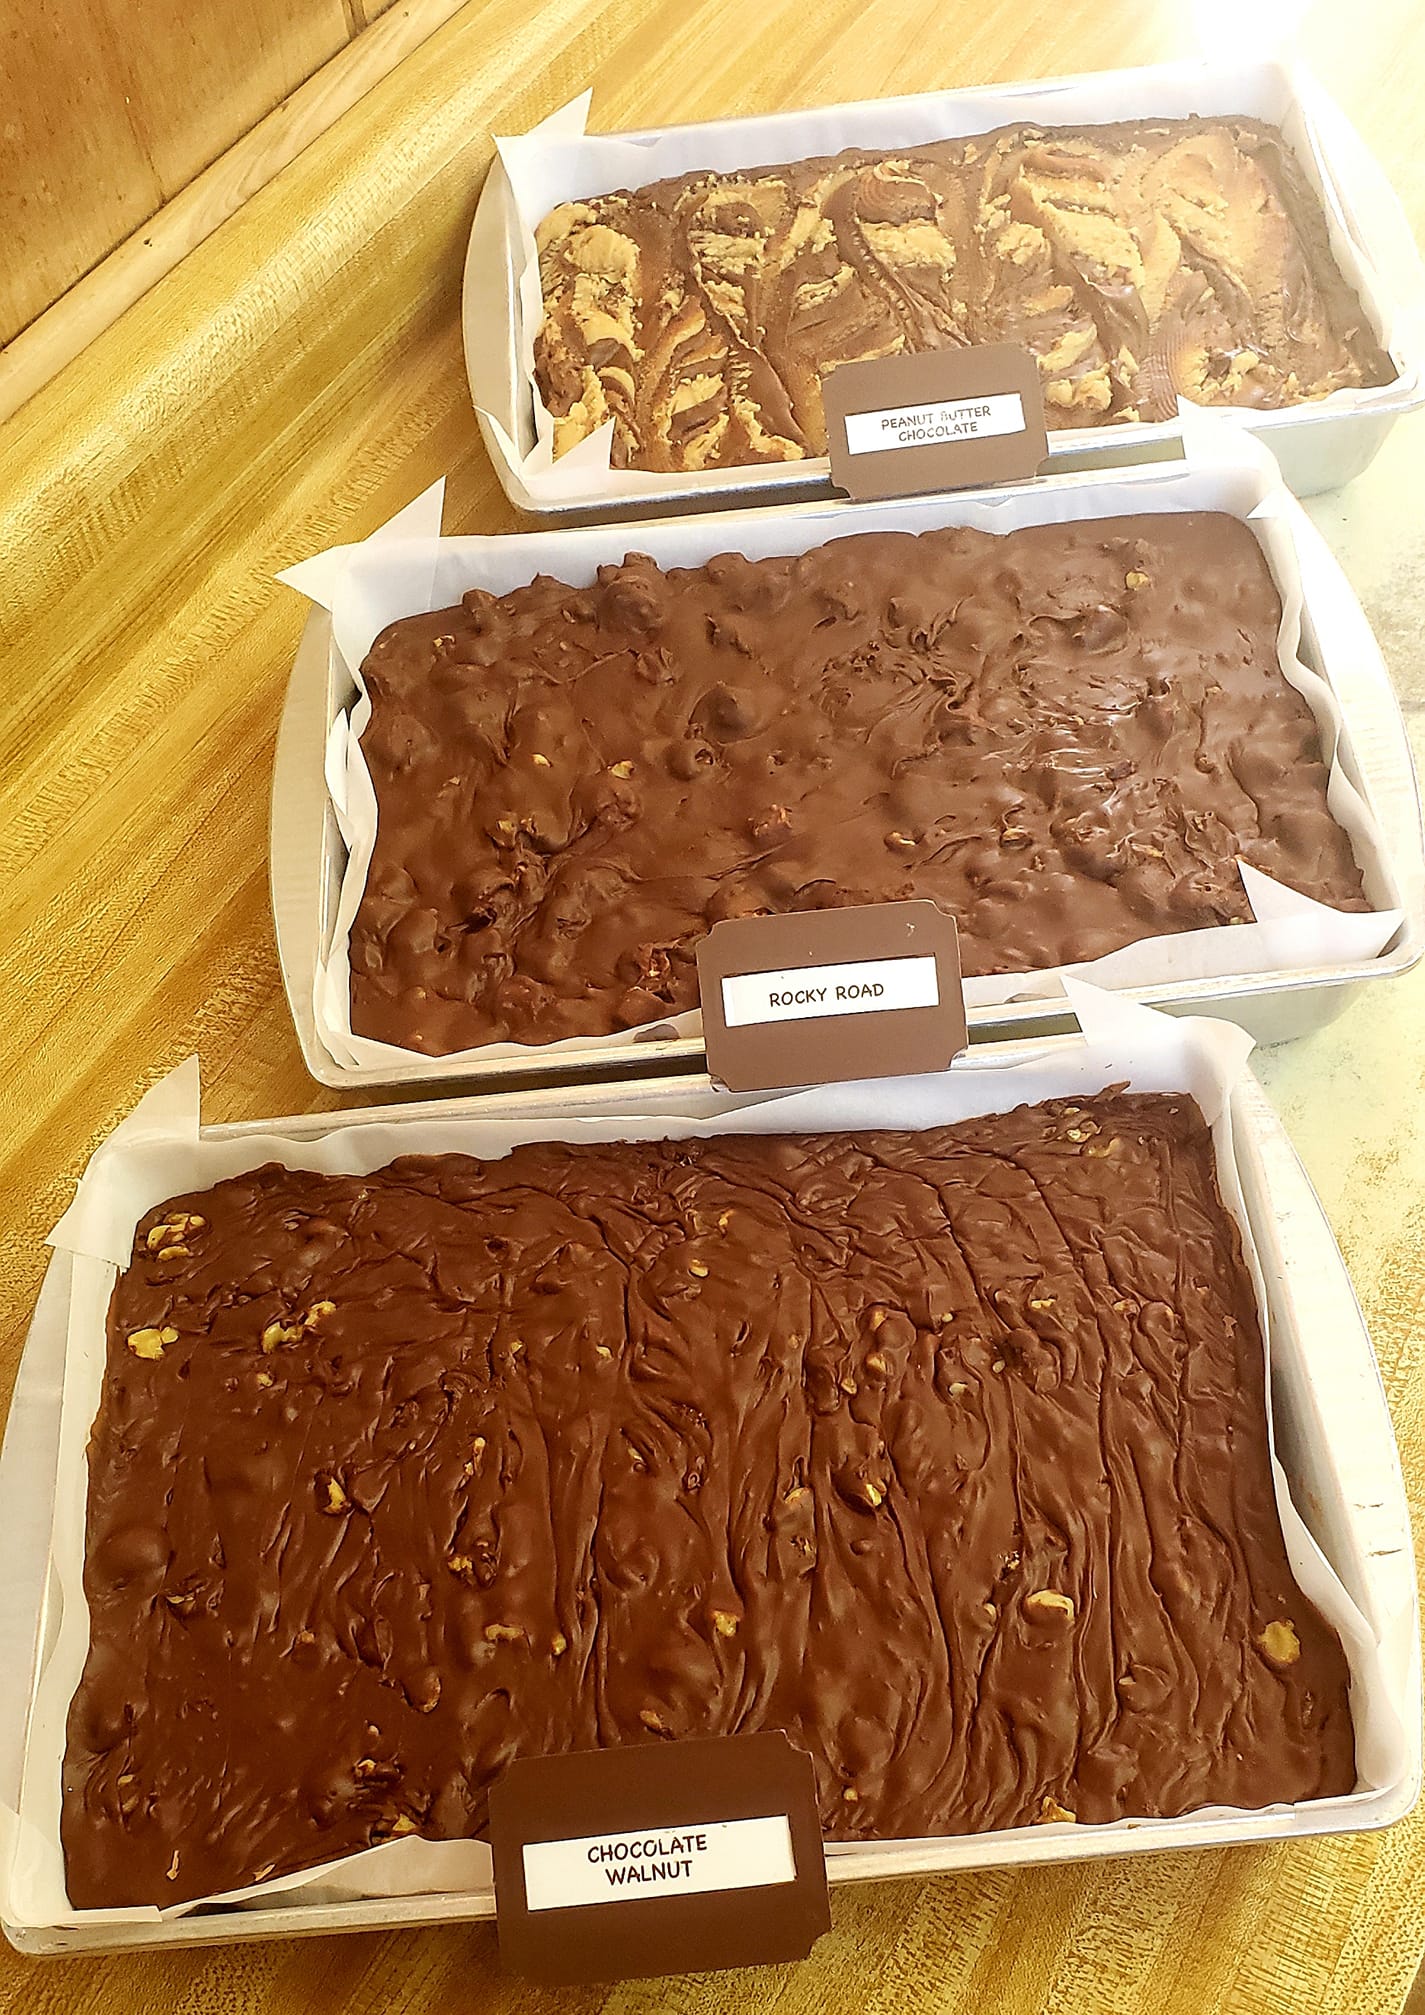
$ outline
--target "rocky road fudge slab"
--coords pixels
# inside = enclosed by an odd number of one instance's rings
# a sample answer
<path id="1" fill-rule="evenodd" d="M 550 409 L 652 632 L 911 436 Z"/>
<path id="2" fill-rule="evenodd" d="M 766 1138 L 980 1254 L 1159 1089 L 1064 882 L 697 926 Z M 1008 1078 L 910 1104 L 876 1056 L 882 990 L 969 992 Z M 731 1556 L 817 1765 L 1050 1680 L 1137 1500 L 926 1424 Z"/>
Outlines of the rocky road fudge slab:
<path id="1" fill-rule="evenodd" d="M 559 206 L 537 231 L 544 315 L 535 343 L 536 383 L 553 417 L 556 456 L 613 418 L 612 464 L 668 472 L 797 460 L 827 452 L 820 377 L 841 362 L 1001 340 L 1026 345 L 1039 360 L 1051 428 L 1173 418 L 1179 394 L 1199 404 L 1281 408 L 1345 388 L 1389 383 L 1396 374 L 1332 257 L 1318 198 L 1277 130 L 1250 119 L 1192 119 L 1052 130 L 1024 126 L 887 153 L 860 151 L 742 172 L 703 172 Z"/>
<path id="2" fill-rule="evenodd" d="M 489 1782 L 517 1754 L 780 1727 L 812 1754 L 826 1835 L 857 1840 L 1262 1805 L 1348 1791 L 1355 1780 L 1346 1669 L 1339 1643 L 1292 1582 L 1274 1504 L 1255 1304 L 1200 1115 L 1188 1099 L 1105 1094 L 923 1132 L 518 1148 L 504 1161 L 407 1158 L 360 1178 L 263 1168 L 148 1212 L 111 1303 L 107 1373 L 91 1443 L 86 1579 L 93 1643 L 70 1716 L 62 1821 L 70 1895 L 76 1906 L 178 1902 L 340 1856 L 403 1832 L 458 1838 L 482 1831 Z"/>
<path id="3" fill-rule="evenodd" d="M 1279 670 L 1280 599 L 1251 530 L 1227 515 L 1198 513 L 1039 526 L 1000 536 L 964 529 L 844 537 L 794 558 L 722 558 L 665 573 L 636 553 L 579 591 L 544 577 L 500 597 L 472 589 L 459 607 L 400 620 L 378 638 L 363 668 L 374 711 L 361 743 L 379 806 L 374 853 L 349 941 L 353 1032 L 433 1055 L 505 1040 L 531 1044 L 606 1034 L 697 1007 L 696 944 L 721 917 L 927 896 L 957 919 L 966 974 L 1030 971 L 1097 957 L 1149 936 L 1249 919 L 1236 856 L 1291 887 L 1344 909 L 1368 907 L 1348 841 L 1327 812 L 1320 736 L 1309 707 Z"/>

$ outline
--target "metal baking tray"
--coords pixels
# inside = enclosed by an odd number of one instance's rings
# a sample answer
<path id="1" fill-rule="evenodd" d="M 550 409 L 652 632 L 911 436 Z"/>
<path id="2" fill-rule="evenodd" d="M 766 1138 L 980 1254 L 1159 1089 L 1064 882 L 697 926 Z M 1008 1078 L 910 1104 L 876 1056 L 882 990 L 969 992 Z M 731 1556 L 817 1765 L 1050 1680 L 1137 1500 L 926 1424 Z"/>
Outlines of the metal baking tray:
<path id="1" fill-rule="evenodd" d="M 1321 199 L 1334 249 L 1343 266 L 1359 261 L 1370 292 L 1388 308 L 1397 378 L 1390 386 L 1275 411 L 1213 408 L 1267 441 L 1298 496 L 1336 488 L 1361 472 L 1379 450 L 1397 417 L 1425 403 L 1425 276 L 1408 222 L 1385 176 L 1344 114 L 1305 70 L 1282 63 L 1203 61 L 1000 85 L 590 138 L 640 143 L 674 132 L 688 142 L 690 163 L 727 168 L 787 161 L 858 145 L 894 148 L 898 121 L 913 117 L 917 137 L 925 131 L 926 108 L 943 109 L 945 137 L 982 133 L 1004 124 L 1089 125 L 1130 117 L 1239 114 L 1290 127 L 1298 158 Z M 605 515 L 638 515 L 830 494 L 829 466 L 824 456 L 804 462 L 712 471 L 696 476 L 620 470 L 615 481 L 565 484 L 563 495 L 531 492 L 519 465 L 535 441 L 533 392 L 520 366 L 522 314 L 515 283 L 522 260 L 517 213 L 507 173 L 497 157 L 479 198 L 466 259 L 462 316 L 468 382 L 486 444 L 501 484 L 517 508 L 539 519 L 571 521 Z M 1050 435 L 1055 466 L 1100 467 L 1154 457 L 1171 436 L 1172 423 L 1064 430 Z M 568 193 L 593 195 L 628 183 L 631 173 L 623 162 Z"/>
<path id="2" fill-rule="evenodd" d="M 351 702 L 351 681 L 331 646 L 330 618 L 318 610 L 307 624 L 291 677 L 278 741 L 273 783 L 270 851 L 272 900 L 281 971 L 307 1070 L 325 1086 L 357 1090 L 379 1085 L 462 1084 L 509 1088 L 556 1078 L 616 1078 L 702 1066 L 702 1038 L 650 1031 L 617 1047 L 561 1045 L 555 1052 L 526 1047 L 517 1058 L 476 1058 L 461 1065 L 408 1051 L 410 1061 L 339 1062 L 322 1038 L 313 1009 L 317 964 L 331 944 L 347 854 L 325 783 L 324 758 L 331 723 Z M 1406 922 L 1382 954 L 1358 964 L 1174 981 L 1135 989 L 1133 997 L 1174 1012 L 1222 1014 L 1268 1043 L 1306 1033 L 1336 1016 L 1362 985 L 1406 972 L 1425 950 L 1425 862 L 1419 794 L 1406 730 L 1375 638 L 1341 569 L 1305 512 L 1277 487 L 1299 561 L 1304 597 L 1300 657 L 1329 680 L 1340 702 L 1355 780 L 1376 815 Z M 685 536 L 674 524 L 518 535 L 495 541 L 503 557 L 519 557 L 522 578 L 621 557 L 632 544 L 658 559 L 661 540 Z M 1103 515 L 1154 507 L 1188 473 L 1181 462 L 1102 474 L 1042 478 L 1033 491 L 1043 518 L 1094 516 L 1093 499 L 1114 485 Z M 838 504 L 684 520 L 707 556 L 737 546 L 738 526 L 775 517 L 795 526 L 811 520 L 825 539 L 876 527 L 895 506 Z M 1049 998 L 969 1010 L 974 1040 L 1050 1033 L 1073 1025 L 1063 1000 Z M 1261 495 L 1271 461 L 1234 433 L 1226 437 L 1256 470 L 1242 497 Z M 965 492 L 934 505 L 935 521 L 952 525 L 963 508 L 1005 493 Z M 1190 489 L 1181 508 L 1206 508 L 1203 490 Z"/>
<path id="3" fill-rule="evenodd" d="M 974 1867 L 1034 1865 L 1383 1827 L 1405 1815 L 1419 1794 L 1421 1736 L 1419 1620 L 1407 1502 L 1384 1389 L 1346 1269 L 1307 1176 L 1253 1076 L 1242 1069 L 1228 1102 L 1249 1228 L 1261 1262 L 1271 1333 L 1271 1391 L 1277 1446 L 1295 1505 L 1360 1613 L 1377 1648 L 1387 1713 L 1401 1726 L 1396 1763 L 1384 1787 L 1296 1805 L 1086 1827 L 1031 1828 L 918 1843 L 866 1843 L 828 1851 L 829 1878 L 838 1882 L 946 1872 Z M 0 1461 L 0 1520 L 8 1539 L 0 1565 L 0 1809 L 0 1899 L 9 1902 L 33 1700 L 60 1623 L 54 1540 L 63 1374 L 75 1308 L 102 1308 L 116 1268 L 60 1248 L 51 1261 L 26 1342 Z M 518 1127 L 605 1117 L 645 1121 L 667 1116 L 711 1119 L 766 1102 L 713 1093 L 705 1079 L 684 1078 L 658 1086 L 576 1087 L 488 1099 L 449 1099 L 201 1128 L 184 1164 L 199 1169 L 211 1149 L 214 1178 L 269 1158 L 274 1135 L 293 1146 L 375 1125 L 381 1128 L 380 1159 L 401 1152 L 402 1129 L 452 1123 L 443 1147 L 461 1148 L 460 1125 L 510 1120 Z M 144 1923 L 3 1923 L 12 1946 L 31 1955 L 177 1947 L 491 1917 L 496 1909 L 491 1889 L 305 1902 L 300 1893 Z M 1036 1084 L 1083 1092 L 1084 1040 L 1074 1036 L 980 1048 L 953 1067 L 987 1108 L 1016 1102 L 1000 1074 L 1017 1066 L 1034 1070 Z M 854 1087 L 861 1124 L 877 1124 L 879 1087 Z M 1149 1066 L 1168 1088 L 1201 1066 L 1174 1060 Z M 1183 1058 L 1212 1036 L 1211 1024 L 1184 1032 Z M 1092 1071 L 1117 1063 L 1101 1037 Z"/>

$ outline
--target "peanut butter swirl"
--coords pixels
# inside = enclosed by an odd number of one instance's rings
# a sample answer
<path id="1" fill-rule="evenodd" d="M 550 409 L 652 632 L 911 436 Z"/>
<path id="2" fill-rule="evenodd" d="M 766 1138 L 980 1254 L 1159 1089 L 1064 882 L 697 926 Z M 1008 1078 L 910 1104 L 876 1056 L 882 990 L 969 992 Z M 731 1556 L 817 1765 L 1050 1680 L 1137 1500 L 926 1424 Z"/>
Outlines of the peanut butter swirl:
<path id="1" fill-rule="evenodd" d="M 1251 530 L 1223 514 L 1175 514 L 990 533 L 959 529 L 843 538 L 799 556 L 750 562 L 734 554 L 666 573 L 635 553 L 579 590 L 544 577 L 501 597 L 471 590 L 459 607 L 399 621 L 379 637 L 363 667 L 374 711 L 361 743 L 379 803 L 375 851 L 350 937 L 352 1028 L 433 1055 L 504 1039 L 533 1045 L 643 1025 L 697 1006 L 696 944 L 720 918 L 923 896 L 956 917 L 967 974 L 1031 971 L 1094 958 L 1146 937 L 1249 919 L 1237 855 L 1289 886 L 1345 909 L 1368 907 L 1347 838 L 1328 813 L 1320 736 L 1309 707 L 1279 670 L 1280 599 Z"/>
<path id="2" fill-rule="evenodd" d="M 481 1834 L 489 1784 L 513 1756 L 778 1727 L 811 1752 L 826 1836 L 866 1840 L 1286 1802 L 1350 1790 L 1354 1750 L 1342 1648 L 1292 1581 L 1273 1495 L 1255 1305 L 1199 1113 L 1185 1098 L 1104 1095 L 923 1132 L 518 1148 L 506 1161 L 406 1158 L 366 1177 L 262 1168 L 149 1211 L 112 1300 L 104 1391 L 91 1437 L 86 1574 L 92 1645 L 70 1717 L 62 1825 L 69 1893 L 77 1907 L 183 1902 L 416 1832 L 436 1840 Z"/>
<path id="3" fill-rule="evenodd" d="M 737 173 L 703 172 L 559 206 L 537 231 L 544 313 L 535 348 L 537 384 L 555 422 L 556 456 L 613 418 L 613 464 L 669 473 L 800 459 L 827 451 L 820 379 L 837 363 L 1001 340 L 1027 346 L 1039 361 L 1051 428 L 1172 418 L 1180 394 L 1200 404 L 1279 409 L 1347 387 L 1387 384 L 1396 374 L 1332 257 L 1318 198 L 1277 130 L 1252 120 L 1189 118 L 1059 130 L 1020 126 L 889 154 L 861 151 Z"/>

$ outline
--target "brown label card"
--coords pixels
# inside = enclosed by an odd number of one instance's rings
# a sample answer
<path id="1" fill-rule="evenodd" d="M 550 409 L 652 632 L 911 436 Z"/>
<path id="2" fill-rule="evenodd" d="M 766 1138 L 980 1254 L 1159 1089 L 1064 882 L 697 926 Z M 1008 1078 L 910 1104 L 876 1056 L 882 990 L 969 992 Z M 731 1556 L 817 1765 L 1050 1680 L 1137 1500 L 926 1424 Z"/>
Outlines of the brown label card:
<path id="1" fill-rule="evenodd" d="M 717 923 L 697 949 L 707 1071 L 716 1083 L 732 1091 L 788 1088 L 833 1081 L 941 1071 L 968 1042 L 955 922 L 927 899 L 725 920 Z"/>
<path id="2" fill-rule="evenodd" d="M 778 1731 L 743 1736 L 651 1743 L 512 1762 L 490 1792 L 490 1821 L 501 1959 L 507 1969 L 544 1983 L 568 1985 L 804 1959 L 831 1919 L 811 1760 Z"/>
<path id="3" fill-rule="evenodd" d="M 1049 453 L 1040 374 L 1035 357 L 1017 345 L 999 344 L 936 350 L 840 364 L 822 382 L 833 483 L 855 499 L 866 500 L 1032 478 Z"/>

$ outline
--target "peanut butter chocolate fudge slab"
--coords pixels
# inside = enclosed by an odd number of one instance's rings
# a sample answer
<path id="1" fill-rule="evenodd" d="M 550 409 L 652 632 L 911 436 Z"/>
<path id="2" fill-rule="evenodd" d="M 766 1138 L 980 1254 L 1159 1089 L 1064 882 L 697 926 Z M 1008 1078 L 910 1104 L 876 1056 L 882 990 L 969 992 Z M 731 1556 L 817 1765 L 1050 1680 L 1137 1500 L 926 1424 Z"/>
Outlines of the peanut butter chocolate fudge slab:
<path id="1" fill-rule="evenodd" d="M 820 378 L 841 362 L 1003 340 L 1027 346 L 1039 360 L 1051 428 L 1174 418 L 1179 394 L 1199 404 L 1281 409 L 1343 389 L 1389 383 L 1397 375 L 1333 258 L 1319 201 L 1278 130 L 1251 120 L 1188 118 L 1059 130 L 1024 126 L 887 153 L 863 151 L 739 172 L 702 172 L 558 206 L 537 230 L 544 315 L 535 343 L 536 384 L 553 418 L 556 457 L 612 418 L 614 466 L 673 472 L 799 460 L 827 452 Z"/>
<path id="2" fill-rule="evenodd" d="M 374 853 L 350 938 L 352 1030 L 427 1055 L 504 1041 L 536 1045 L 647 1024 L 697 1006 L 696 944 L 720 918 L 925 896 L 956 917 L 967 975 L 1031 971 L 1098 957 L 1150 936 L 1249 920 L 1237 855 L 1280 882 L 1342 909 L 1368 908 L 1348 841 L 1328 812 L 1320 736 L 1310 708 L 1279 670 L 1280 599 L 1251 529 L 1224 514 L 1173 514 L 1026 528 L 1003 536 L 965 529 L 852 536 L 792 558 L 723 557 L 668 573 L 634 553 L 577 591 L 544 576 L 501 597 L 472 589 L 459 607 L 396 622 L 378 638 L 363 668 L 373 714 L 361 742 L 379 806 Z"/>
<path id="3" fill-rule="evenodd" d="M 367 1177 L 262 1168 L 148 1212 L 111 1303 L 103 1394 L 92 1433 L 86 1571 L 92 1646 L 69 1720 L 62 1827 L 70 1896 L 77 1907 L 178 1902 L 325 1861 L 410 1831 L 445 1839 L 481 1834 L 489 1785 L 512 1756 L 777 1727 L 811 1752 L 826 1836 L 859 1841 L 1274 1803 L 1347 1792 L 1355 1781 L 1346 1667 L 1338 1641 L 1292 1582 L 1272 1490 L 1256 1307 L 1199 1112 L 1186 1098 L 1117 1094 L 910 1133 L 517 1148 L 506 1160 L 404 1158 Z"/>

